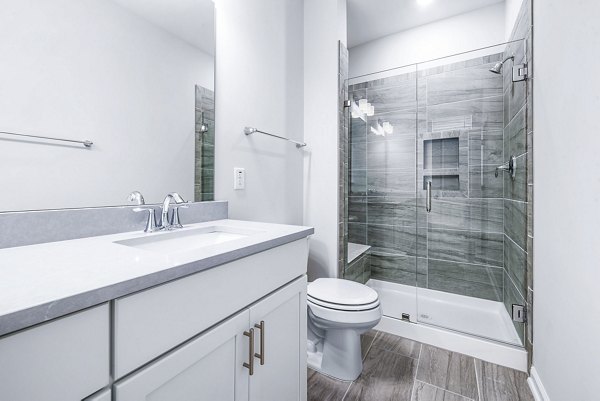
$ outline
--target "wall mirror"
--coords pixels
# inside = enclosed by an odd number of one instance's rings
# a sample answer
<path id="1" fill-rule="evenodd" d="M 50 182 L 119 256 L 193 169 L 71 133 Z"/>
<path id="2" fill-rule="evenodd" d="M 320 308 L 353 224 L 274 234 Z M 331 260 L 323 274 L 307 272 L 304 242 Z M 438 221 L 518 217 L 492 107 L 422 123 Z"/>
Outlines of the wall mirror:
<path id="1" fill-rule="evenodd" d="M 212 0 L 4 0 L 0 20 L 0 149 L 1 185 L 4 195 L 0 200 L 0 212 L 12 211 L 125 205 L 131 191 L 140 190 L 147 203 L 159 203 L 168 192 L 177 191 L 188 201 L 213 200 L 215 124 L 214 101 L 214 4 Z"/>

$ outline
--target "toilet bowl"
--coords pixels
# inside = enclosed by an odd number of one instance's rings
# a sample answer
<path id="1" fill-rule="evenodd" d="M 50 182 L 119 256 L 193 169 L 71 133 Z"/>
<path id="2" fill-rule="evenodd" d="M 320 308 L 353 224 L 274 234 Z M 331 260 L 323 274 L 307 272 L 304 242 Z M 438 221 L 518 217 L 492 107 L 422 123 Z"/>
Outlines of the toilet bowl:
<path id="1" fill-rule="evenodd" d="M 382 315 L 378 294 L 372 289 L 362 284 L 342 279 L 325 278 L 316 280 L 308 284 L 307 293 L 308 315 L 308 367 L 339 380 L 353 381 L 362 373 L 362 361 L 360 336 L 378 324 Z"/>

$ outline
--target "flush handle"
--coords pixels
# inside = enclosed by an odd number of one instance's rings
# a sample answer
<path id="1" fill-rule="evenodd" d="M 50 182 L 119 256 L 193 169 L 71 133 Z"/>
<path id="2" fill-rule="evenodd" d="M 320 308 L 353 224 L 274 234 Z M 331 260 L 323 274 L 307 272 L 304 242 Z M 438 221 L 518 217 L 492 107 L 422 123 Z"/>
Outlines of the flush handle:
<path id="1" fill-rule="evenodd" d="M 265 361 L 265 322 L 261 320 L 260 324 L 255 324 L 254 327 L 260 330 L 260 353 L 254 353 L 254 357 L 258 358 L 260 361 L 260 365 L 264 365 Z"/>
<path id="2" fill-rule="evenodd" d="M 249 374 L 251 377 L 254 373 L 254 328 L 250 328 L 249 331 L 244 331 L 243 335 L 248 337 L 249 339 L 249 362 L 245 363 L 244 361 L 243 366 L 249 370 Z"/>

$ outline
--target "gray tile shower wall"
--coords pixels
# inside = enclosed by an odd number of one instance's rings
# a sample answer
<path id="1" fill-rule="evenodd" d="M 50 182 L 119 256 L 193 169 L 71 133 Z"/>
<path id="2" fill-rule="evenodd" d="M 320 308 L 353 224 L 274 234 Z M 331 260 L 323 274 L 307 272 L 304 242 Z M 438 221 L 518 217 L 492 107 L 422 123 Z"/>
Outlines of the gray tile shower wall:
<path id="1" fill-rule="evenodd" d="M 349 263 L 345 269 L 343 278 L 349 280 L 357 282 L 364 284 L 370 279 L 371 271 L 371 256 L 369 250 Z"/>
<path id="2" fill-rule="evenodd" d="M 507 311 L 511 314 L 512 304 L 528 305 L 529 317 L 527 327 L 522 323 L 514 323 L 520 338 L 530 351 L 532 341 L 531 318 L 532 306 L 530 300 L 533 296 L 532 274 L 533 214 L 532 210 L 533 180 L 532 161 L 533 139 L 531 87 L 533 83 L 532 56 L 532 25 L 531 0 L 524 0 L 511 35 L 511 40 L 504 53 L 505 57 L 514 56 L 514 64 L 528 64 L 528 81 L 512 82 L 512 65 L 509 61 L 503 69 L 504 129 L 503 139 L 504 143 L 503 151 L 505 162 L 511 155 L 516 157 L 516 176 L 513 180 L 508 174 L 504 174 L 503 196 L 504 212 L 504 301 Z"/>
<path id="3" fill-rule="evenodd" d="M 501 53 L 352 85 L 349 89 L 349 98 L 354 101 L 365 99 L 375 107 L 375 115 L 364 120 L 352 117 L 350 137 L 351 145 L 349 216 L 349 235 L 351 241 L 371 245 L 371 277 L 378 279 L 503 302 L 504 224 L 503 179 L 494 177 L 494 169 L 503 159 L 504 98 L 502 77 L 487 70 L 503 57 Z M 424 182 L 429 179 L 433 181 L 434 195 L 432 213 L 425 213 Z M 393 132 L 385 136 L 373 134 L 385 123 L 391 124 Z"/>
<path id="4" fill-rule="evenodd" d="M 215 103 L 214 92 L 204 87 L 196 86 L 195 89 L 195 181 L 194 196 L 196 201 L 210 201 L 214 200 L 214 181 L 215 151 L 214 147 L 215 143 Z M 207 132 L 201 132 L 201 126 L 204 124 L 207 128 Z"/>
<path id="5" fill-rule="evenodd" d="M 88 237 L 134 231 L 140 231 L 144 229 L 147 216 L 146 213 L 136 213 L 132 210 L 137 206 L 123 206 L 119 207 L 107 207 L 16 212 L 0 213 L 0 248 L 5 248 L 68 240 Z M 180 209 L 180 216 L 183 224 L 189 224 L 228 218 L 228 204 L 225 200 L 224 201 L 206 202 L 190 203 L 188 209 Z M 160 206 L 154 205 L 156 215 L 160 214 Z"/>

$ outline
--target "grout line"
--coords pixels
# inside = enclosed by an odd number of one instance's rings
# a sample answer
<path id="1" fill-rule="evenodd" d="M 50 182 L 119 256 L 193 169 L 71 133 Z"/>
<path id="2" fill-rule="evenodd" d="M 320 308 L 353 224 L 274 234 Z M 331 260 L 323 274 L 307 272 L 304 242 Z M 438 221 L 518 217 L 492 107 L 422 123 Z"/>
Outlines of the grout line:
<path id="1" fill-rule="evenodd" d="M 500 93 L 500 94 L 485 96 L 476 98 L 460 100 L 451 102 L 438 103 L 434 104 L 429 104 L 428 101 L 428 97 L 427 99 L 427 103 L 423 105 L 428 108 L 431 107 L 441 106 L 452 105 L 460 103 L 472 102 L 477 101 L 485 100 L 494 99 L 502 97 L 502 102 L 504 101 L 503 97 L 504 93 Z"/>
<path id="2" fill-rule="evenodd" d="M 415 390 L 417 380 L 417 376 L 420 360 L 423 345 L 424 344 L 420 343 L 419 350 L 419 354 L 417 359 L 417 363 L 414 374 L 413 379 L 412 385 L 410 393 L 410 397 L 411 401 L 413 400 L 413 397 Z"/>
<path id="3" fill-rule="evenodd" d="M 508 238 L 511 242 L 526 254 L 527 254 L 527 251 L 523 249 L 520 245 L 515 242 L 508 234 L 504 233 L 504 236 Z"/>
<path id="4" fill-rule="evenodd" d="M 527 201 L 522 201 L 508 198 L 504 198 L 505 201 L 509 201 L 517 203 L 526 204 L 529 202 Z M 533 185 L 532 183 L 531 185 Z"/>
<path id="5" fill-rule="evenodd" d="M 522 300 L 526 305 L 527 299 L 522 293 L 521 295 L 521 291 L 519 287 L 517 286 L 509 273 L 509 271 L 508 270 L 504 276 L 507 277 L 519 296 L 520 296 Z M 517 299 L 517 301 L 521 301 L 519 300 Z M 509 312 L 508 309 L 507 312 Z M 510 312 L 509 315 L 510 317 Z"/>
<path id="6" fill-rule="evenodd" d="M 418 380 L 415 378 L 417 377 L 418 369 L 420 364 L 420 360 L 422 352 L 423 345 L 422 343 L 420 344 L 419 355 L 417 361 L 417 366 L 415 370 L 415 375 L 414 380 Z"/>
<path id="7" fill-rule="evenodd" d="M 344 401 L 349 392 L 351 387 L 354 383 L 354 381 L 351 381 L 349 385 L 344 394 L 340 400 L 340 401 Z"/>
<path id="8" fill-rule="evenodd" d="M 474 357 L 473 362 L 475 370 L 475 374 L 477 386 L 478 396 L 479 401 L 483 401 L 482 395 L 481 391 L 480 380 L 478 373 L 477 366 L 477 359 L 475 358 Z"/>
<path id="9" fill-rule="evenodd" d="M 380 334 L 379 331 L 376 331 L 376 332 L 375 336 L 374 336 L 372 341 L 367 349 L 363 358 L 362 357 L 362 361 L 364 361 L 369 353 L 374 344 L 376 339 L 379 335 Z"/>
<path id="10" fill-rule="evenodd" d="M 420 380 L 415 380 L 415 382 L 419 382 L 425 384 L 443 391 L 457 396 L 460 397 L 465 400 L 471 401 L 475 401 L 474 399 L 467 397 L 463 395 L 444 388 L 440 387 L 424 381 Z"/>

